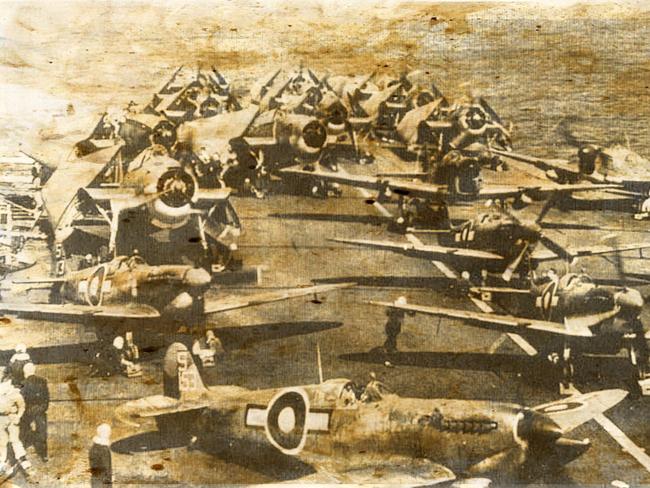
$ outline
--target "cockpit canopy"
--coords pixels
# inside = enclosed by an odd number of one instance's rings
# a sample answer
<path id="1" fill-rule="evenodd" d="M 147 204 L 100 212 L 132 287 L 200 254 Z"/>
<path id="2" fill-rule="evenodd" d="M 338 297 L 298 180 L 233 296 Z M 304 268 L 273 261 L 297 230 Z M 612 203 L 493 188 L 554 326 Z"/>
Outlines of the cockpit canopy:
<path id="1" fill-rule="evenodd" d="M 559 284 L 561 288 L 566 289 L 566 290 L 578 287 L 582 285 L 593 285 L 594 283 L 591 277 L 585 274 L 568 273 L 560 278 Z"/>

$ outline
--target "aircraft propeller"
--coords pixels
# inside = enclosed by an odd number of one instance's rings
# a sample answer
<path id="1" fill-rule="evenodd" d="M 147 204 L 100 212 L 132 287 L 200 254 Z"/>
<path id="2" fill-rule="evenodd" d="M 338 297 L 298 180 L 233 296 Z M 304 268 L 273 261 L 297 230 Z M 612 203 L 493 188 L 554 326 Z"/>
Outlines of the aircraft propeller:
<path id="1" fill-rule="evenodd" d="M 647 367 L 648 359 L 650 352 L 646 338 L 646 329 L 639 317 L 644 305 L 645 301 L 641 293 L 637 290 L 629 287 L 627 283 L 627 276 L 625 272 L 623 258 L 620 253 L 615 253 L 613 258 L 619 280 L 622 285 L 622 289 L 614 293 L 614 298 L 616 305 L 620 307 L 621 311 L 619 314 L 624 321 L 624 328 L 627 333 L 632 335 L 629 353 L 630 353 L 630 359 L 637 368 L 641 377 L 645 374 Z"/>
<path id="2" fill-rule="evenodd" d="M 505 208 L 503 209 L 510 217 L 514 223 L 514 227 L 519 227 L 520 240 L 523 244 L 521 250 L 509 264 L 502 275 L 504 281 L 509 282 L 529 250 L 538 242 L 541 242 L 545 247 L 553 252 L 559 257 L 569 264 L 573 262 L 575 258 L 567 249 L 544 233 L 541 225 L 543 219 L 553 206 L 553 198 L 549 198 L 537 217 L 534 222 L 526 222 L 522 221 L 517 218 Z"/>

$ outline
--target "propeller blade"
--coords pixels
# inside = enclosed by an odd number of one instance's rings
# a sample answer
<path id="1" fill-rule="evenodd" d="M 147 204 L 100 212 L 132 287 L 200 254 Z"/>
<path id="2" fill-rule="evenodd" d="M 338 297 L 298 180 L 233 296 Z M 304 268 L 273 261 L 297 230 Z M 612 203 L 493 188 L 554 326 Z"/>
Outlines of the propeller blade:
<path id="1" fill-rule="evenodd" d="M 525 255 L 530 245 L 530 243 L 526 241 L 523 246 L 520 252 L 517 256 L 508 266 L 502 275 L 503 280 L 507 282 L 511 280 L 514 273 L 519 266 Z"/>
<path id="2" fill-rule="evenodd" d="M 502 121 L 498 115 L 487 102 L 483 97 L 479 97 L 478 100 L 479 105 L 485 110 L 492 120 L 496 122 L 500 125 L 502 125 Z"/>
<path id="3" fill-rule="evenodd" d="M 315 85 L 319 85 L 320 84 L 320 80 L 312 70 L 308 68 L 307 70 L 308 74 Z"/>
<path id="4" fill-rule="evenodd" d="M 470 135 L 467 131 L 463 130 L 450 142 L 450 146 L 455 149 L 459 149 L 470 136 Z"/>
<path id="5" fill-rule="evenodd" d="M 554 193 L 547 199 L 545 203 L 535 221 L 536 224 L 540 225 L 545 217 L 551 209 L 555 203 L 555 200 L 557 195 Z"/>
<path id="6" fill-rule="evenodd" d="M 443 94 L 433 82 L 431 84 L 431 90 L 434 95 L 437 99 L 440 98 L 444 98 L 444 96 Z"/>

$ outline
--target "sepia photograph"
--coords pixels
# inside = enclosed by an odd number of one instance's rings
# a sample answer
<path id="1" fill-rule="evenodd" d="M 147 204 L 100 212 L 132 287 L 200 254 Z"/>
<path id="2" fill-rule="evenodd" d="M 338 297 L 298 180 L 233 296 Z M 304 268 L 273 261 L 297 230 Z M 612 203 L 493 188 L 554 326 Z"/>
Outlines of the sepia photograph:
<path id="1" fill-rule="evenodd" d="M 586 486 L 624 488 L 650 485 L 650 283 L 650 5 L 645 1 L 209 0 L 0 0 L 0 487 L 107 487 L 336 486 L 419 487 Z"/>

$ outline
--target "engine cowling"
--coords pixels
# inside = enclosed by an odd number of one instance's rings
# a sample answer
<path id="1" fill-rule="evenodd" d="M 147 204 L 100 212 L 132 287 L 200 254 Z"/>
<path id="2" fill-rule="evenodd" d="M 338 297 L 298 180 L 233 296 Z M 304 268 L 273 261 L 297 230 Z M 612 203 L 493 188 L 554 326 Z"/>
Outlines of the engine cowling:
<path id="1" fill-rule="evenodd" d="M 276 140 L 280 143 L 289 145 L 300 154 L 313 156 L 319 154 L 326 144 L 327 140 L 327 130 L 324 124 L 313 117 L 305 115 L 280 113 L 276 118 L 274 126 L 274 135 Z"/>
<path id="2" fill-rule="evenodd" d="M 597 146 L 591 145 L 586 145 L 579 148 L 578 153 L 578 162 L 580 173 L 585 175 L 589 175 L 593 174 L 596 170 L 597 161 L 601 154 L 601 150 Z"/>
<path id="3" fill-rule="evenodd" d="M 450 192 L 458 196 L 467 195 L 476 195 L 480 190 L 480 172 L 481 168 L 479 162 L 474 158 L 465 156 L 459 151 L 450 151 L 443 157 L 441 164 L 435 169 L 434 182 L 447 185 Z"/>
<path id="4" fill-rule="evenodd" d="M 124 180 L 125 186 L 134 187 L 142 194 L 143 201 L 152 213 L 151 224 L 161 228 L 177 228 L 185 224 L 191 215 L 192 200 L 198 188 L 198 184 L 192 174 L 185 170 L 177 160 L 163 155 L 158 155 L 148 158 L 144 157 L 141 165 L 127 173 Z"/>

